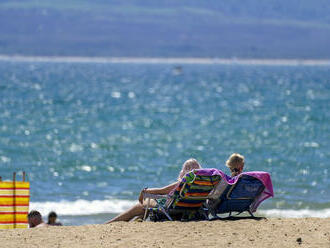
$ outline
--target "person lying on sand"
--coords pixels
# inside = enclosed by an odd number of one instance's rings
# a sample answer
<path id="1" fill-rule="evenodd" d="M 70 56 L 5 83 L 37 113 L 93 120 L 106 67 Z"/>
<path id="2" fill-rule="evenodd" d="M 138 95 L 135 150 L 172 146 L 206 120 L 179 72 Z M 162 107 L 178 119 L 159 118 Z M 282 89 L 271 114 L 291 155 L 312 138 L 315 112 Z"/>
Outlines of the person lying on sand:
<path id="1" fill-rule="evenodd" d="M 37 210 L 32 210 L 28 215 L 28 220 L 29 226 L 30 228 L 39 227 L 45 227 L 49 225 L 45 223 L 44 223 L 42 219 L 42 217 L 40 213 L 41 212 L 35 211 Z"/>
<path id="2" fill-rule="evenodd" d="M 173 194 L 175 189 L 179 184 L 182 178 L 189 172 L 194 169 L 200 169 L 201 167 L 197 160 L 193 159 L 188 159 L 190 160 L 185 161 L 179 174 L 177 181 L 161 188 L 149 188 L 151 189 L 146 188 L 142 190 L 139 196 L 139 202 L 135 205 L 126 211 L 105 223 L 108 224 L 117 221 L 129 221 L 136 217 L 140 217 L 142 218 L 145 211 L 146 204 L 143 200 L 143 193 L 156 194 L 165 195 L 169 195 Z M 157 207 L 158 204 L 165 204 L 164 200 L 162 199 L 157 200 L 151 199 L 149 206 L 152 207 Z"/>

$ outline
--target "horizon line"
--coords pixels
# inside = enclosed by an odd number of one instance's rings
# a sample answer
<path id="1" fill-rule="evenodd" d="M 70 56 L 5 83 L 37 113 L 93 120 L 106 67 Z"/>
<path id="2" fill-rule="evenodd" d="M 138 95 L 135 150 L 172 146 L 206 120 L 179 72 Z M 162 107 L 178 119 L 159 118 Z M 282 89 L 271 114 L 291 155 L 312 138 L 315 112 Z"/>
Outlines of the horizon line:
<path id="1" fill-rule="evenodd" d="M 135 64 L 182 64 L 225 65 L 254 65 L 277 66 L 330 66 L 330 59 L 275 59 L 267 58 L 269 59 L 251 58 L 225 58 L 217 57 L 213 58 L 207 57 L 202 58 L 200 57 L 104 57 L 72 56 L 40 56 L 18 55 L 10 55 L 0 54 L 0 61 L 17 62 L 23 62 L 70 63 L 90 63 Z"/>

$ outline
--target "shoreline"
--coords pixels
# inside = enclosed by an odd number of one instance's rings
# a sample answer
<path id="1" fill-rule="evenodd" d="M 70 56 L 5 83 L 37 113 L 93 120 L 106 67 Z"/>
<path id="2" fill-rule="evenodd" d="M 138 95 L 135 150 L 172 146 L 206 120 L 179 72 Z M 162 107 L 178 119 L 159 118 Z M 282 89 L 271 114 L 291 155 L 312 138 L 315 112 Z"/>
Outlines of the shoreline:
<path id="1" fill-rule="evenodd" d="M 235 220 L 224 220 L 192 222 L 160 222 L 156 223 L 152 222 L 119 222 L 107 225 L 93 225 L 77 226 L 49 227 L 29 229 L 3 230 L 0 231 L 0 243 L 5 247 L 81 247 L 171 247 L 175 246 L 180 247 L 276 247 L 330 247 L 330 218 L 271 218 L 258 220 L 242 218 Z"/>
<path id="2" fill-rule="evenodd" d="M 150 64 L 191 65 L 195 64 L 200 65 L 243 65 L 247 66 L 251 65 L 270 66 L 330 66 L 330 59 L 276 59 L 238 58 L 220 58 L 178 57 L 97 57 L 75 56 L 37 56 L 15 55 L 0 54 L 0 61 L 7 62 L 28 62 L 51 63 L 90 63 L 113 64 Z"/>

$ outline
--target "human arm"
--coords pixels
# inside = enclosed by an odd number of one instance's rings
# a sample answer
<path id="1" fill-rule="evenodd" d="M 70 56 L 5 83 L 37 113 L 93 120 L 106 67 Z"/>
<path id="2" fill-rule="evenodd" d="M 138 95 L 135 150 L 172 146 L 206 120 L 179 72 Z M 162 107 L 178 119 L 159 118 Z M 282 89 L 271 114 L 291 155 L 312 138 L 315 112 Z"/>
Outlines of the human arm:
<path id="1" fill-rule="evenodd" d="M 165 195 L 169 194 L 172 190 L 176 188 L 178 184 L 178 182 L 174 182 L 174 183 L 168 185 L 161 188 L 146 188 L 141 191 L 139 197 L 139 202 L 142 203 L 143 201 L 143 193 L 155 194 L 160 195 Z"/>

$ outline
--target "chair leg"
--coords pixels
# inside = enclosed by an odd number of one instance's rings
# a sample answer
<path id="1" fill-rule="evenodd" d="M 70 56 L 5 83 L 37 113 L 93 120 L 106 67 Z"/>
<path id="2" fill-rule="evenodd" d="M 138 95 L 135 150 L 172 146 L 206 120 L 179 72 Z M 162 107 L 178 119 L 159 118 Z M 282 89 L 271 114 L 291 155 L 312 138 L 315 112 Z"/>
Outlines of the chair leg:
<path id="1" fill-rule="evenodd" d="M 251 211 L 252 210 L 248 210 L 248 211 L 251 216 L 251 217 L 256 218 Z"/>
<path id="2" fill-rule="evenodd" d="M 199 211 L 201 212 L 201 213 L 205 218 L 206 220 L 210 220 L 208 211 L 203 209 Z"/>
<path id="3" fill-rule="evenodd" d="M 145 209 L 143 220 L 144 222 L 146 220 L 148 211 L 149 209 L 150 202 L 150 198 L 148 198 L 147 207 Z"/>
<path id="4" fill-rule="evenodd" d="M 208 220 L 210 221 L 219 220 L 223 219 L 216 215 L 214 216 L 210 219 Z"/>
<path id="5" fill-rule="evenodd" d="M 174 221 L 173 220 L 170 216 L 166 211 L 164 207 L 160 206 L 159 207 L 160 209 L 166 216 L 170 221 Z"/>

